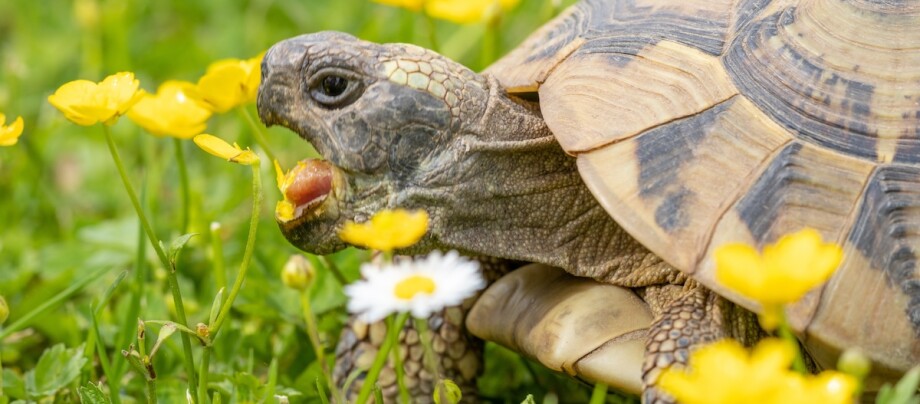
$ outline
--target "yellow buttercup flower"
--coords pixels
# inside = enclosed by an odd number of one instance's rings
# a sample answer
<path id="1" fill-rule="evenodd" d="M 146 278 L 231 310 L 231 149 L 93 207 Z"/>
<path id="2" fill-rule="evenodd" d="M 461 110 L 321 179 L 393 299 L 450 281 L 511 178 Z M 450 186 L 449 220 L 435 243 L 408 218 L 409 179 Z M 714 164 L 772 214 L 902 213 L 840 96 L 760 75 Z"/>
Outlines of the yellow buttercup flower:
<path id="1" fill-rule="evenodd" d="M 255 101 L 261 78 L 261 67 L 262 55 L 245 60 L 235 59 L 226 59 L 212 63 L 208 68 L 205 75 L 200 78 L 197 84 L 197 91 L 199 96 L 214 112 L 222 113 L 241 105 Z"/>
<path id="2" fill-rule="evenodd" d="M 460 24 L 475 23 L 490 20 L 502 12 L 513 9 L 518 4 L 519 0 L 428 0 L 425 4 L 426 13 L 435 18 L 449 21 Z"/>
<path id="3" fill-rule="evenodd" d="M 24 125 L 22 118 L 18 117 L 9 125 L 5 125 L 6 116 L 0 112 L 0 146 L 11 146 L 16 144 L 23 131 Z"/>
<path id="4" fill-rule="evenodd" d="M 194 137 L 193 140 L 201 149 L 210 154 L 228 161 L 244 165 L 253 165 L 259 163 L 259 157 L 249 149 L 243 150 L 235 143 L 232 145 L 217 137 L 209 134 L 201 134 Z"/>
<path id="5" fill-rule="evenodd" d="M 659 379 L 659 387 L 684 404 L 718 404 L 741 403 L 780 404 L 799 403 L 848 403 L 852 401 L 858 382 L 850 376 L 836 372 L 824 372 L 817 376 L 805 375 L 790 370 L 790 366 L 796 354 L 795 347 L 783 340 L 771 338 L 761 341 L 750 354 L 735 340 L 724 340 L 702 347 L 690 354 L 688 369 L 668 368 Z"/>
<path id="6" fill-rule="evenodd" d="M 407 9 L 414 12 L 419 12 L 424 8 L 425 13 L 434 18 L 445 20 L 460 24 L 475 23 L 489 20 L 498 14 L 513 9 L 521 0 L 373 0 L 378 3 Z"/>
<path id="7" fill-rule="evenodd" d="M 781 305 L 798 301 L 806 293 L 827 280 L 834 272 L 842 260 L 842 249 L 835 244 L 822 242 L 820 234 L 814 229 L 805 229 L 796 233 L 784 236 L 775 244 L 766 246 L 761 255 L 753 247 L 743 244 L 729 244 L 721 247 L 715 251 L 716 278 L 719 282 L 743 295 L 760 302 L 763 306 L 762 324 L 769 329 L 775 328 L 782 314 Z"/>
<path id="8" fill-rule="evenodd" d="M 77 80 L 66 83 L 57 89 L 55 93 L 48 97 L 48 101 L 63 113 L 67 119 L 79 125 L 88 126 L 100 122 L 111 125 L 137 102 L 141 94 L 138 90 L 139 82 L 131 72 L 122 72 L 106 77 L 103 81 L 96 83 L 85 80 Z"/>
<path id="9" fill-rule="evenodd" d="M 128 113 L 129 118 L 150 133 L 160 136 L 170 136 L 182 139 L 188 139 L 203 132 L 211 115 L 210 111 L 194 98 L 195 91 L 192 83 L 181 81 L 168 81 L 160 85 L 155 95 L 146 93 L 141 98 Z"/>
<path id="10" fill-rule="evenodd" d="M 795 355 L 795 349 L 784 341 L 773 339 L 763 340 L 750 355 L 744 347 L 734 340 L 722 340 L 700 348 L 692 353 L 689 360 L 689 369 L 668 368 L 660 377 L 659 386 L 683 404 L 700 404 L 761 403 L 775 402 L 773 396 L 780 394 L 787 383 L 784 378 Z"/>
<path id="11" fill-rule="evenodd" d="M 375 213 L 368 222 L 361 224 L 350 222 L 346 223 L 339 235 L 342 240 L 351 244 L 388 252 L 398 248 L 408 247 L 418 242 L 427 231 L 428 223 L 428 214 L 422 210 L 411 212 L 401 209 L 394 210 L 385 210 Z"/>
<path id="12" fill-rule="evenodd" d="M 381 4 L 407 9 L 411 11 L 416 12 L 420 11 L 425 0 L 372 0 L 375 2 Z"/>
<path id="13" fill-rule="evenodd" d="M 277 160 L 274 160 L 273 163 L 276 175 L 276 184 L 283 197 L 283 199 L 277 202 L 275 211 L 277 219 L 286 222 L 293 220 L 296 209 L 294 203 L 288 200 L 286 195 L 286 191 L 296 177 L 292 175 L 290 177 L 281 167 Z"/>

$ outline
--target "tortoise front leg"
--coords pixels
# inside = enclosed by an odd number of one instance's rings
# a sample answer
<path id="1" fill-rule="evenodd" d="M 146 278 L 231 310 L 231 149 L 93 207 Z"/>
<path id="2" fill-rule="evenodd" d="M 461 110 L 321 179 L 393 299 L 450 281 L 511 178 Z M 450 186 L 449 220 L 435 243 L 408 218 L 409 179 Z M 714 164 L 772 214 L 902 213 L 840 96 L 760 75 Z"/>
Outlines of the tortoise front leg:
<path id="1" fill-rule="evenodd" d="M 483 341 L 468 332 L 465 323 L 468 313 L 479 296 L 473 296 L 460 306 L 446 308 L 427 319 L 431 346 L 437 363 L 440 378 L 452 380 L 462 390 L 463 402 L 478 402 L 477 376 L 482 372 Z M 352 315 L 343 330 L 336 351 L 336 363 L 332 377 L 339 388 L 344 388 L 349 381 L 345 395 L 350 400 L 355 399 L 369 369 L 387 333 L 387 324 L 383 321 L 371 324 L 364 323 Z M 424 363 L 424 348 L 421 336 L 410 319 L 400 332 L 398 343 L 393 349 L 399 356 L 406 386 L 412 403 L 433 403 L 433 390 L 438 381 Z M 388 361 L 378 377 L 377 383 L 387 403 L 395 403 L 399 394 L 397 382 L 396 365 L 391 351 Z M 488 283 L 492 283 L 516 267 L 521 266 L 519 262 L 488 257 L 473 257 L 479 262 L 482 273 Z"/>
<path id="2" fill-rule="evenodd" d="M 644 299 L 657 315 L 649 330 L 643 367 L 643 402 L 649 404 L 674 403 L 673 399 L 655 387 L 663 369 L 676 364 L 686 365 L 691 351 L 700 346 L 725 338 L 734 338 L 749 347 L 765 335 L 760 327 L 754 314 L 732 303 L 692 281 L 688 281 L 686 285 L 665 285 L 649 287 L 642 291 Z"/>
<path id="3" fill-rule="evenodd" d="M 447 308 L 428 319 L 431 342 L 441 377 L 452 380 L 461 388 L 464 402 L 475 402 L 477 397 L 476 378 L 482 371 L 482 341 L 466 332 L 464 324 L 465 318 L 473 299 L 461 306 Z M 343 330 L 336 352 L 336 363 L 333 376 L 338 387 L 342 388 L 350 377 L 354 379 L 345 393 L 349 400 L 356 398 L 368 370 L 384 340 L 388 327 L 384 321 L 367 324 L 352 316 Z M 412 403 L 429 403 L 433 401 L 433 390 L 437 381 L 423 362 L 424 350 L 420 336 L 410 320 L 399 334 L 399 343 L 393 348 L 399 355 L 406 385 Z M 399 394 L 396 376 L 396 367 L 391 350 L 390 358 L 378 378 L 377 383 L 381 389 L 385 402 L 395 403 Z"/>

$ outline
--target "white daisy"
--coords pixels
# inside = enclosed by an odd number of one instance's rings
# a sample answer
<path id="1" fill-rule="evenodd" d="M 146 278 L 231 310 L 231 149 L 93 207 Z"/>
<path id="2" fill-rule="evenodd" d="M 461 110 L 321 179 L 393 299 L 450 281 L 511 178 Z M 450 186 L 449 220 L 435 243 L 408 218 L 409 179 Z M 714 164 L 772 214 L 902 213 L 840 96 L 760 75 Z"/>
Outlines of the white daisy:
<path id="1" fill-rule="evenodd" d="M 426 257 L 415 260 L 404 260 L 383 266 L 369 263 L 363 264 L 361 268 L 363 279 L 346 286 L 344 290 L 349 299 L 348 306 L 349 312 L 359 314 L 362 321 L 369 323 L 376 322 L 395 312 L 411 312 L 415 318 L 426 318 L 445 307 L 457 305 L 485 286 L 485 281 L 479 271 L 478 263 L 462 257 L 455 250 L 444 254 L 438 251 L 434 251 Z"/>

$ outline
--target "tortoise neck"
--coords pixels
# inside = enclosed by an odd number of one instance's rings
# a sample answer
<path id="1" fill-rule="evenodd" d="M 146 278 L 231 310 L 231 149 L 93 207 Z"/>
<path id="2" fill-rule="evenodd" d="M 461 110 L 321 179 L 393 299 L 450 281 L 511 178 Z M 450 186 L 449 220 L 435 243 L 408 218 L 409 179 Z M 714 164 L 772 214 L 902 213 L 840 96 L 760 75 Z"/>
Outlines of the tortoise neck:
<path id="1" fill-rule="evenodd" d="M 449 175 L 437 176 L 409 198 L 429 209 L 433 217 L 431 232 L 433 247 L 460 250 L 468 254 L 542 263 L 564 268 L 578 275 L 604 279 L 636 269 L 634 264 L 650 253 L 621 229 L 598 203 L 583 182 L 578 172 L 575 159 L 564 152 L 544 123 L 537 104 L 507 96 L 494 80 L 490 79 L 490 98 L 483 109 L 482 117 L 457 138 L 455 148 L 460 157 L 451 167 Z"/>

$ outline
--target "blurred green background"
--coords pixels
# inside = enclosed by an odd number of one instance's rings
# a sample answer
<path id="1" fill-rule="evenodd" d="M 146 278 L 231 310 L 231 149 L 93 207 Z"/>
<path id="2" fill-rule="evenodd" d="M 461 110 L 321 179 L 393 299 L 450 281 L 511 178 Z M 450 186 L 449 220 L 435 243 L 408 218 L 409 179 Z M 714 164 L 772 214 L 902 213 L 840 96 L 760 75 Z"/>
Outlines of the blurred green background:
<path id="1" fill-rule="evenodd" d="M 99 335 L 107 355 L 122 375 L 120 394 L 124 400 L 142 399 L 143 379 L 128 368 L 120 354 L 135 338 L 136 319 L 174 319 L 165 273 L 137 227 L 137 220 L 111 160 L 99 125 L 83 128 L 70 123 L 45 100 L 60 84 L 80 78 L 96 81 L 117 71 L 134 71 L 148 92 L 167 79 L 196 80 L 213 60 L 253 57 L 283 38 L 323 30 L 340 30 L 377 42 L 407 42 L 430 46 L 427 20 L 410 12 L 361 0 L 198 0 L 72 0 L 7 0 L 0 2 L 0 113 L 25 119 L 25 132 L 17 146 L 0 148 L 0 293 L 8 302 L 11 312 L 7 327 L 55 296 L 66 298 L 0 339 L 4 392 L 0 403 L 14 400 L 77 401 L 76 388 L 103 378 L 94 347 L 92 311 L 96 310 Z M 293 402 L 319 402 L 313 383 L 319 371 L 303 327 L 296 292 L 284 289 L 277 274 L 287 258 L 297 251 L 282 238 L 273 220 L 274 203 L 278 198 L 270 165 L 263 163 L 264 204 L 253 266 L 211 360 L 212 381 L 230 402 L 262 402 L 269 388 L 269 363 L 278 360 L 275 394 L 288 394 Z M 188 141 L 182 141 L 192 188 L 191 232 L 200 233 L 181 254 L 179 277 L 191 324 L 205 321 L 216 290 L 209 247 L 209 223 L 220 222 L 228 275 L 232 281 L 245 243 L 251 196 L 247 170 L 204 154 Z M 180 199 L 173 141 L 147 134 L 124 118 L 111 129 L 160 239 L 169 241 L 180 235 Z M 583 402 L 590 396 L 590 387 L 546 370 L 500 347 L 490 345 L 480 388 L 485 401 L 519 403 L 530 393 L 540 402 Z M 435 26 L 441 52 L 479 71 L 494 57 L 483 49 L 486 24 L 457 25 L 438 21 Z M 524 0 L 498 24 L 499 54 L 507 52 L 571 1 Z M 312 299 L 328 351 L 332 351 L 345 317 L 342 287 L 321 269 Z M 184 402 L 186 385 L 179 340 L 173 336 L 154 360 L 161 402 Z M 314 151 L 287 129 L 273 128 L 266 133 L 283 166 L 288 167 Z M 233 113 L 212 117 L 207 131 L 245 146 L 255 144 L 245 119 Z M 352 280 L 357 278 L 357 265 L 368 257 L 364 251 L 348 250 L 332 257 Z M 51 376 L 63 384 L 49 393 L 39 388 Z M 39 363 L 42 353 L 59 343 L 69 350 L 49 354 Z M 51 365 L 78 373 L 45 375 Z M 71 295 L 61 295 L 69 286 L 85 284 Z M 146 257 L 137 265 L 138 250 Z"/>

